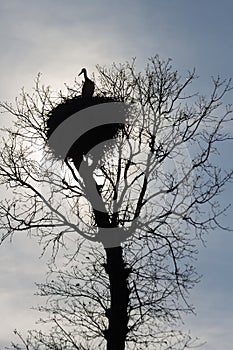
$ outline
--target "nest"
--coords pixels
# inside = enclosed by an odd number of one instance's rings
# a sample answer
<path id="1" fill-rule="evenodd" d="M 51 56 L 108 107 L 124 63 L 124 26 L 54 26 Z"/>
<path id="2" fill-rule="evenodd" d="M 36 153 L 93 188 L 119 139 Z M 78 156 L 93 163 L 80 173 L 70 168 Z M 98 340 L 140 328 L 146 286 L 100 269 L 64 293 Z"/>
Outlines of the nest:
<path id="1" fill-rule="evenodd" d="M 77 96 L 71 99 L 68 99 L 64 102 L 58 105 L 49 112 L 47 122 L 47 134 L 48 144 L 53 153 L 56 158 L 64 158 L 61 154 L 61 144 L 59 145 L 59 149 L 53 145 L 50 144 L 49 140 L 52 135 L 58 126 L 75 113 L 92 106 L 112 102 L 120 102 L 115 99 L 108 97 L 100 97 L 96 96 L 91 98 L 86 99 L 81 96 Z M 89 130 L 76 139 L 68 151 L 65 158 L 75 159 L 76 167 L 80 165 L 83 159 L 83 156 L 87 154 L 87 153 L 91 154 L 91 150 L 97 145 L 105 141 L 116 138 L 116 137 L 120 130 L 122 130 L 125 124 L 123 123 L 106 124 L 100 125 Z M 65 135 L 66 138 L 69 138 L 69 135 Z"/>

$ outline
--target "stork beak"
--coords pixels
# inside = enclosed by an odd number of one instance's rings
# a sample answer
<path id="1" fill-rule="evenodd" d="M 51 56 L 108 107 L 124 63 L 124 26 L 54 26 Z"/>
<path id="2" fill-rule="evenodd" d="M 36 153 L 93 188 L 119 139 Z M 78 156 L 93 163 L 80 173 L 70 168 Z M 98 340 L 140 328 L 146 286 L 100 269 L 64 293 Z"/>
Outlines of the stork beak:
<path id="1" fill-rule="evenodd" d="M 82 71 L 77 75 L 80 76 L 83 72 Z"/>

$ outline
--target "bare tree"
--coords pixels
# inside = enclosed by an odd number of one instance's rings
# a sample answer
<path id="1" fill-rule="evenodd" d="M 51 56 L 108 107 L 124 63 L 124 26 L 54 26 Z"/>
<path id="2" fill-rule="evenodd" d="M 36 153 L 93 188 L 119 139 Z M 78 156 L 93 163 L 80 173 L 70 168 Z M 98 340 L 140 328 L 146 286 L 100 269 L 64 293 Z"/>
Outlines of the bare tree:
<path id="1" fill-rule="evenodd" d="M 67 269 L 56 268 L 52 265 L 48 280 L 43 284 L 39 284 L 39 294 L 48 297 L 49 303 L 39 309 L 48 312 L 48 322 L 52 322 L 53 327 L 49 335 L 38 332 L 31 332 L 31 336 L 24 344 L 27 349 L 83 349 L 104 348 L 113 350 L 146 348 L 151 349 L 184 349 L 190 346 L 190 337 L 174 330 L 183 312 L 193 312 L 187 300 L 189 290 L 199 279 L 192 262 L 197 253 L 196 242 L 208 231 L 222 226 L 218 220 L 226 209 L 219 206 L 218 197 L 227 182 L 232 181 L 233 169 L 221 169 L 217 158 L 218 144 L 231 140 L 230 127 L 232 120 L 232 108 L 223 104 L 223 99 L 231 90 L 231 82 L 215 78 L 211 95 L 205 97 L 192 92 L 191 85 L 196 78 L 195 72 L 189 72 L 183 80 L 172 67 L 170 60 L 164 62 L 157 56 L 150 59 L 144 72 L 137 72 L 135 62 L 118 65 L 114 64 L 109 68 L 97 66 L 99 75 L 96 81 L 97 91 L 95 98 L 108 103 L 113 114 L 115 106 L 126 106 L 124 127 L 119 127 L 114 135 L 114 141 L 82 152 L 80 143 L 59 158 L 63 145 L 62 141 L 58 146 L 57 136 L 71 139 L 62 122 L 48 134 L 48 121 L 57 109 L 65 113 L 71 103 L 82 104 L 79 96 L 81 87 L 76 81 L 72 88 L 68 87 L 66 97 L 61 92 L 58 96 L 40 84 L 40 76 L 36 81 L 34 93 L 30 96 L 24 90 L 14 106 L 7 103 L 1 103 L 2 110 L 13 116 L 13 127 L 4 130 L 0 168 L 1 184 L 12 191 L 0 207 L 2 241 L 20 231 L 27 231 L 39 238 L 45 249 L 51 245 L 54 260 L 59 251 L 67 250 Z M 112 137 L 99 119 L 98 130 L 105 130 L 106 139 Z M 85 106 L 94 105 L 93 113 L 97 113 L 96 104 L 89 101 Z M 85 136 L 83 144 L 89 144 L 92 137 Z M 69 113 L 63 121 L 74 117 Z M 60 126 L 62 133 L 56 134 Z"/>

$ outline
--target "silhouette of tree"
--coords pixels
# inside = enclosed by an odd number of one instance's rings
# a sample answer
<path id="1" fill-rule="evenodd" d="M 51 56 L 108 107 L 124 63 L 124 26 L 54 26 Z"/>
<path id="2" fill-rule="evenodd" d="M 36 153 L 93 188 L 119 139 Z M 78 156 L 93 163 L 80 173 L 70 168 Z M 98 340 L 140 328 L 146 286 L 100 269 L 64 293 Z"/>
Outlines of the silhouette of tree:
<path id="1" fill-rule="evenodd" d="M 114 138 L 110 145 L 102 146 L 97 152 L 87 146 L 93 137 L 85 137 L 84 142 L 78 143 L 64 159 L 60 159 L 54 148 L 48 146 L 48 131 L 51 124 L 51 113 L 76 101 L 81 104 L 79 96 L 81 87 L 76 81 L 72 88 L 67 87 L 67 94 L 54 94 L 50 89 L 40 84 L 40 75 L 36 80 L 34 92 L 30 96 L 24 90 L 14 106 L 7 103 L 1 103 L 2 110 L 13 116 L 13 127 L 5 128 L 0 161 L 1 184 L 12 192 L 0 206 L 2 241 L 19 232 L 26 231 L 38 237 L 45 250 L 52 247 L 50 273 L 45 283 L 38 284 L 39 294 L 48 298 L 48 303 L 38 308 L 49 316 L 40 322 L 51 325 L 50 332 L 30 331 L 28 339 L 24 340 L 18 332 L 24 349 L 105 349 L 109 350 L 138 349 L 186 349 L 191 343 L 191 337 L 178 331 L 182 313 L 192 312 L 193 308 L 187 301 L 189 290 L 200 280 L 192 263 L 197 253 L 196 243 L 206 232 L 222 226 L 219 219 L 228 207 L 219 207 L 218 196 L 233 176 L 232 169 L 220 169 L 217 153 L 219 143 L 231 140 L 229 124 L 232 120 L 232 110 L 230 106 L 223 107 L 223 99 L 232 89 L 229 81 L 213 78 L 213 88 L 210 97 L 191 92 L 191 84 L 196 79 L 195 72 L 191 72 L 183 79 L 173 70 L 170 60 L 163 61 L 157 56 L 150 59 L 144 71 L 137 72 L 135 62 L 113 65 L 109 68 L 97 66 L 99 76 L 95 83 L 97 94 L 94 98 L 121 102 L 128 106 L 127 117 L 124 127 L 104 132 L 104 139 Z M 64 266 L 58 266 L 57 254 L 63 255 Z M 12 344 L 13 349 L 22 349 L 21 345 Z M 95 203 L 92 195 L 96 190 L 98 195 Z"/>

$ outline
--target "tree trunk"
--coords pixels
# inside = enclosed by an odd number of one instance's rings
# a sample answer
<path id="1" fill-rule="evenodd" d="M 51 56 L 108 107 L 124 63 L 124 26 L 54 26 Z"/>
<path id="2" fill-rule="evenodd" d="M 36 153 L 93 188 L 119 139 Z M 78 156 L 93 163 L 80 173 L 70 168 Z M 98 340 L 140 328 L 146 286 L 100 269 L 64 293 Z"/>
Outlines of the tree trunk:
<path id="1" fill-rule="evenodd" d="M 108 328 L 105 332 L 105 338 L 107 342 L 107 350 L 124 350 L 125 346 L 126 336 L 128 332 L 128 314 L 127 310 L 129 301 L 129 290 L 127 282 L 129 274 L 129 270 L 125 265 L 123 258 L 121 245 L 116 247 L 105 248 L 106 256 L 106 261 L 105 270 L 109 277 L 111 303 L 109 308 L 106 313 L 109 323 Z M 83 179 L 86 186 L 86 194 L 92 205 L 96 224 L 100 228 L 110 228 L 115 226 L 110 220 L 108 213 L 105 211 L 105 207 L 103 202 L 101 196 L 97 195 L 96 184 L 90 169 L 84 166 L 79 172 Z"/>
<path id="2" fill-rule="evenodd" d="M 129 299 L 129 291 L 127 283 L 127 279 L 129 274 L 129 270 L 125 266 L 122 254 L 122 247 L 118 246 L 120 247 L 108 248 L 105 249 L 107 258 L 106 271 L 109 276 L 110 285 L 111 305 L 109 310 L 108 308 L 106 315 L 109 321 L 109 326 L 106 332 L 105 337 L 107 341 L 107 350 L 124 350 L 125 346 L 126 336 L 128 332 L 128 315 L 127 310 Z"/>

